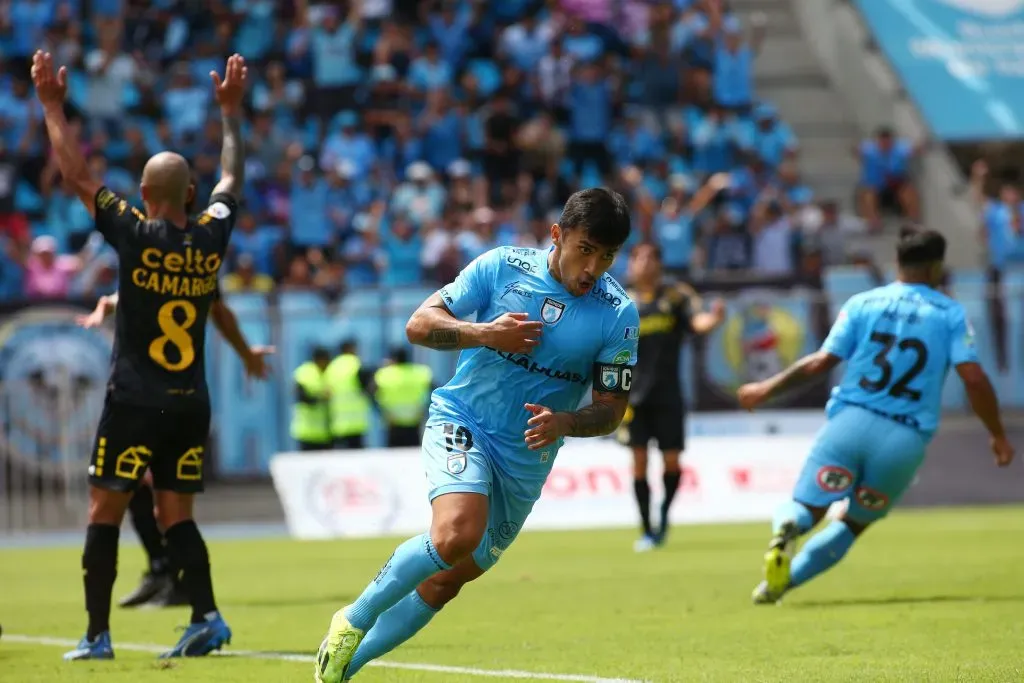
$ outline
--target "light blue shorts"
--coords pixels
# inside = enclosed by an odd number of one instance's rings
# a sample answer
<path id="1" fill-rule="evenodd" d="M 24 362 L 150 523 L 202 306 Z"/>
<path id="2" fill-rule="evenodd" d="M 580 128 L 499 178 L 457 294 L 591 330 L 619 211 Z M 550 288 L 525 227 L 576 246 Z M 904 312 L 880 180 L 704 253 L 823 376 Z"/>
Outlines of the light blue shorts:
<path id="1" fill-rule="evenodd" d="M 427 426 L 424 432 L 422 453 L 426 474 L 430 489 L 429 496 L 430 501 L 447 493 L 468 492 L 486 495 L 489 500 L 488 529 L 473 555 L 474 562 L 484 571 L 492 567 L 517 536 L 539 496 L 539 486 L 525 486 L 504 474 L 490 453 L 485 452 L 486 446 L 466 428 L 454 423 Z"/>
<path id="2" fill-rule="evenodd" d="M 794 489 L 793 497 L 797 502 L 816 507 L 826 507 L 839 500 L 850 498 L 850 503 L 847 514 L 852 520 L 866 524 L 883 518 L 907 490 L 925 456 L 927 437 L 915 429 L 855 406 L 845 406 L 821 428 Z"/>

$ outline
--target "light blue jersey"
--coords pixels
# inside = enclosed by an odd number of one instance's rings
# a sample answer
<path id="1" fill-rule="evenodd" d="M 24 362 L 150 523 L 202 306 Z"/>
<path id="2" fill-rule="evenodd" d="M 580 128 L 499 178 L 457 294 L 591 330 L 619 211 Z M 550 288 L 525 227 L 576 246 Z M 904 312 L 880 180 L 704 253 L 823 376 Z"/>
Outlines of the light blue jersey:
<path id="1" fill-rule="evenodd" d="M 561 442 L 539 451 L 528 450 L 524 435 L 531 415 L 523 406 L 528 403 L 543 405 L 554 411 L 576 411 L 593 384 L 608 391 L 628 391 L 637 355 L 639 316 L 635 306 L 615 279 L 606 274 L 586 296 L 573 296 L 548 271 L 549 250 L 501 247 L 479 256 L 450 284 L 439 290 L 444 303 L 456 317 L 466 319 L 475 314 L 478 322 L 491 322 L 506 313 L 523 313 L 544 323 L 539 345 L 529 354 L 512 354 L 485 347 L 462 350 L 453 379 L 433 393 L 424 439 L 424 456 L 432 498 L 450 492 L 478 492 L 491 497 L 489 531 L 474 558 L 486 570 L 515 537 L 541 492 Z"/>
<path id="2" fill-rule="evenodd" d="M 847 361 L 843 379 L 834 389 L 826 409 L 828 421 L 819 432 L 793 493 L 796 501 L 812 507 L 825 507 L 838 500 L 850 498 L 848 517 L 866 524 L 885 516 L 910 485 L 925 455 L 925 448 L 939 425 L 941 393 L 950 366 L 977 361 L 973 332 L 959 303 L 928 286 L 898 282 L 854 296 L 845 304 L 821 349 Z"/>
<path id="3" fill-rule="evenodd" d="M 930 437 L 938 429 L 942 389 L 950 366 L 978 361 L 973 332 L 959 303 L 929 286 L 897 282 L 859 294 L 850 299 L 842 309 L 822 349 L 848 362 L 841 384 L 834 388 L 826 410 L 830 418 L 845 404 L 861 406 L 912 427 Z"/>

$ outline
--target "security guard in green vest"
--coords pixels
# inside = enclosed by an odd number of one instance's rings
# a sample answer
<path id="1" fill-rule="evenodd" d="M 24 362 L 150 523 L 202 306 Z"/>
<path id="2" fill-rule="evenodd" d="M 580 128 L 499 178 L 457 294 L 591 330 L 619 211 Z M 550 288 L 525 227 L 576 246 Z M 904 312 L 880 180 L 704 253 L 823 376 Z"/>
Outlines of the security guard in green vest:
<path id="1" fill-rule="evenodd" d="M 364 437 L 369 427 L 372 402 L 372 370 L 363 368 L 357 353 L 356 343 L 352 340 L 347 340 L 340 346 L 340 354 L 331 361 L 325 372 L 325 379 L 330 392 L 330 433 L 335 449 L 360 449 L 364 447 Z"/>
<path id="2" fill-rule="evenodd" d="M 318 347 L 313 350 L 312 359 L 299 366 L 293 373 L 296 399 L 291 426 L 291 436 L 297 442 L 299 449 L 305 451 L 330 449 L 331 439 L 328 408 L 328 390 L 325 378 L 325 371 L 330 362 L 330 353 L 326 348 Z"/>
<path id="3" fill-rule="evenodd" d="M 429 403 L 432 386 L 432 372 L 428 366 L 409 362 L 408 351 L 402 347 L 393 350 L 390 357 L 391 363 L 381 368 L 375 373 L 374 380 L 376 400 L 382 415 L 388 426 L 387 447 L 417 446 L 420 442 L 421 434 L 421 427 Z"/>

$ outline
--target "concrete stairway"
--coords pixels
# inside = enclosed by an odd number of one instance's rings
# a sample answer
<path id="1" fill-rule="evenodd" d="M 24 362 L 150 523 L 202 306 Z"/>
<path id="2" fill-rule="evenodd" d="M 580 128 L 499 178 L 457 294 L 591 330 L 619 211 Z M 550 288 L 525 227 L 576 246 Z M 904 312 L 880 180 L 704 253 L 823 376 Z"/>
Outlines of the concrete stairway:
<path id="1" fill-rule="evenodd" d="M 842 96 L 832 85 L 802 32 L 789 0 L 734 0 L 732 5 L 749 27 L 750 14 L 761 11 L 768 16 L 766 35 L 756 66 L 756 91 L 758 97 L 774 103 L 778 108 L 782 117 L 793 129 L 799 140 L 801 150 L 800 165 L 804 180 L 814 191 L 817 199 L 834 199 L 848 210 L 853 212 L 856 185 L 859 177 L 859 164 L 850 149 L 863 138 Z M 851 248 L 875 254 L 882 263 L 890 260 L 892 239 L 888 229 L 882 236 L 858 238 Z"/>

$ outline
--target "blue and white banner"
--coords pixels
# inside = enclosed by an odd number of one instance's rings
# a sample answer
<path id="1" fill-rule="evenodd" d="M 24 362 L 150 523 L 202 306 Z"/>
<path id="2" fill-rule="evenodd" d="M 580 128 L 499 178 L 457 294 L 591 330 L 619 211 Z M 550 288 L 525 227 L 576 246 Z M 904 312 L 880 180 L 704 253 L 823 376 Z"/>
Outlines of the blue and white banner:
<path id="1" fill-rule="evenodd" d="M 883 51 L 936 138 L 949 141 L 976 141 L 1024 137 L 1024 0 L 854 0 Z"/>

